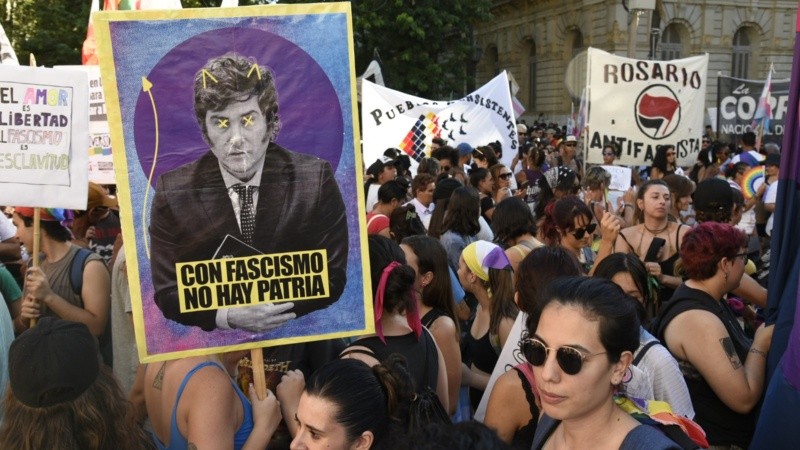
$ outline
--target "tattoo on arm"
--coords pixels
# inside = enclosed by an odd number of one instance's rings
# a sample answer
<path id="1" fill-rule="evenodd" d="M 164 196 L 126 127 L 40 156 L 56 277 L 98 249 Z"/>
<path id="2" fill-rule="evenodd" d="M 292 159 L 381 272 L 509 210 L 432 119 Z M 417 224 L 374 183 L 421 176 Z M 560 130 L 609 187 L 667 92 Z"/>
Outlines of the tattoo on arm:
<path id="1" fill-rule="evenodd" d="M 153 384 L 153 388 L 158 390 L 162 390 L 163 385 L 163 381 L 165 370 L 165 368 L 166 362 L 164 362 L 157 373 L 154 380 Z"/>
<path id="2" fill-rule="evenodd" d="M 733 343 L 731 337 L 726 337 L 719 340 L 734 370 L 741 368 L 742 364 L 740 359 L 737 354 Z"/>
<path id="3" fill-rule="evenodd" d="M 197 446 L 194 444 L 190 442 L 189 441 L 187 448 L 187 450 L 197 450 Z"/>

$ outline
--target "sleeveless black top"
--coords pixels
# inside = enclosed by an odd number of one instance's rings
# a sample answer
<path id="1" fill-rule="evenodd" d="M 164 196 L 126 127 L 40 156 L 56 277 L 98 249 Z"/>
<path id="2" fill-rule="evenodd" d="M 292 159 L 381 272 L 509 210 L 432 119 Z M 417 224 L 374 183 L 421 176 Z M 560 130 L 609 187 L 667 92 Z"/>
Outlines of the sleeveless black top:
<path id="1" fill-rule="evenodd" d="M 699 373 L 689 362 L 678 359 L 680 368 L 686 382 L 696 414 L 694 419 L 707 434 L 708 442 L 712 445 L 734 445 L 747 448 L 754 434 L 758 408 L 754 408 L 750 413 L 744 414 L 737 413 L 725 405 Z M 664 330 L 672 320 L 681 313 L 692 310 L 703 310 L 715 314 L 723 323 L 732 341 L 740 361 L 745 361 L 752 342 L 744 333 L 734 313 L 724 300 L 717 301 L 705 292 L 681 284 L 667 304 L 663 306 L 661 312 L 653 324 L 654 335 L 664 343 Z"/>
<path id="2" fill-rule="evenodd" d="M 498 359 L 499 355 L 491 343 L 490 338 L 490 334 L 488 331 L 480 338 L 476 339 L 469 332 L 465 333 L 465 347 L 471 363 L 478 369 L 486 373 L 491 374 Z M 477 409 L 484 391 L 470 387 L 469 391 L 470 401 L 474 411 Z"/>

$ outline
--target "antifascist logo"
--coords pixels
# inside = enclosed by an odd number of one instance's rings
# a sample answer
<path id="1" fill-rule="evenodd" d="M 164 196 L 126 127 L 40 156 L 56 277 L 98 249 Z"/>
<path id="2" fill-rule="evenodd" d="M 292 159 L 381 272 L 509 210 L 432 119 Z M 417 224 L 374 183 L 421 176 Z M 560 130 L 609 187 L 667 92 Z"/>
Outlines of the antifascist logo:
<path id="1" fill-rule="evenodd" d="M 681 104 L 675 93 L 668 86 L 659 84 L 650 86 L 643 90 L 636 99 L 635 110 L 637 125 L 642 133 L 655 140 L 660 140 L 669 137 L 677 128 L 680 122 L 681 114 Z"/>

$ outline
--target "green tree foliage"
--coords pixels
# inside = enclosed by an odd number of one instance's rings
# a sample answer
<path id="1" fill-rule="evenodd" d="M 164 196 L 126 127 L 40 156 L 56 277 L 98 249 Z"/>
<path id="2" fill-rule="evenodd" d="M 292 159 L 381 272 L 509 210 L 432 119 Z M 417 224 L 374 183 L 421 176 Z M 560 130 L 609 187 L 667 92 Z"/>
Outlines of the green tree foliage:
<path id="1" fill-rule="evenodd" d="M 81 51 L 87 28 L 91 1 L 67 0 L 0 0 L 0 20 L 13 46 L 21 64 L 27 64 L 31 53 L 35 55 L 38 65 L 50 66 L 81 63 Z"/>
<path id="2" fill-rule="evenodd" d="M 356 65 L 357 72 L 362 74 L 376 53 L 379 57 L 386 84 L 391 88 L 424 97 L 435 98 L 457 97 L 472 89 L 475 50 L 472 29 L 474 24 L 488 19 L 491 0 L 354 0 L 352 4 Z M 28 53 L 34 53 L 40 65 L 79 64 L 82 44 L 85 38 L 90 5 L 90 0 L 0 0 L 0 19 L 22 63 L 27 62 Z M 181 0 L 184 8 L 217 7 L 222 0 Z M 319 3 L 327 0 L 280 0 L 280 3 Z M 240 5 L 268 4 L 268 0 L 240 0 Z"/>

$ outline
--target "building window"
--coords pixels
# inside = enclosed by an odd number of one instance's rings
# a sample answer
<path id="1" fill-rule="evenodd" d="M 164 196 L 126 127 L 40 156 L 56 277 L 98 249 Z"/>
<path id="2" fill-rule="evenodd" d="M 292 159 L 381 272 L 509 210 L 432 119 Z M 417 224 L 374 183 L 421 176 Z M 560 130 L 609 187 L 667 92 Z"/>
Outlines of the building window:
<path id="1" fill-rule="evenodd" d="M 660 54 L 661 58 L 660 59 L 664 61 L 679 59 L 682 57 L 682 49 L 683 49 L 679 27 L 677 24 L 672 24 L 667 26 L 662 35 L 660 48 L 661 52 Z"/>
<path id="2" fill-rule="evenodd" d="M 530 42 L 529 59 L 529 98 L 528 109 L 534 112 L 536 103 L 537 81 L 537 71 L 536 50 L 536 46 L 534 42 Z"/>
<path id="3" fill-rule="evenodd" d="M 751 54 L 751 41 L 746 28 L 739 28 L 735 34 L 733 40 L 732 63 L 731 73 L 733 77 L 740 78 L 749 78 L 749 69 Z"/>
<path id="4" fill-rule="evenodd" d="M 579 101 L 586 83 L 586 73 L 587 67 L 585 55 L 578 57 L 585 50 L 582 33 L 579 30 L 575 29 L 570 32 L 572 37 L 569 51 L 571 56 L 569 68 L 571 72 L 567 74 L 566 84 L 570 93 L 571 97 L 573 101 Z"/>
<path id="5" fill-rule="evenodd" d="M 499 56 L 497 47 L 492 46 L 488 48 L 487 54 L 487 58 L 488 68 L 492 77 L 496 76 L 500 73 Z"/>

